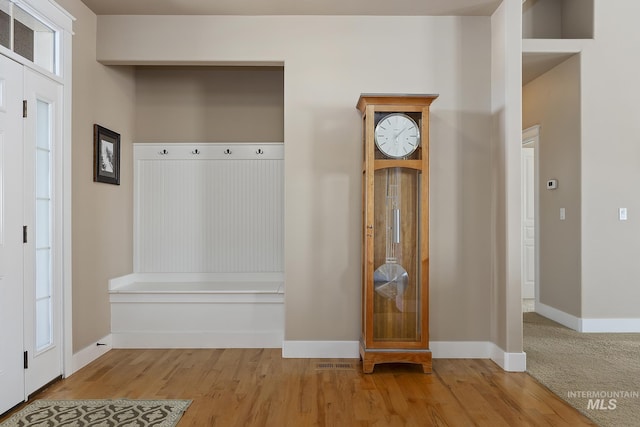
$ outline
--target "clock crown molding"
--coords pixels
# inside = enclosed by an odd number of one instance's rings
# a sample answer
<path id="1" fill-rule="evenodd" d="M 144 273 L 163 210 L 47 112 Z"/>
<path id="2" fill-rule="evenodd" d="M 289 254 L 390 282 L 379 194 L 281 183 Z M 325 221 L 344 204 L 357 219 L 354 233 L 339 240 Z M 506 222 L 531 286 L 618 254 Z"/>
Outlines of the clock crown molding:
<path id="1" fill-rule="evenodd" d="M 436 94 L 382 94 L 362 93 L 356 106 L 357 109 L 364 113 L 368 105 L 378 105 L 401 106 L 430 106 L 433 101 L 440 95 Z"/>

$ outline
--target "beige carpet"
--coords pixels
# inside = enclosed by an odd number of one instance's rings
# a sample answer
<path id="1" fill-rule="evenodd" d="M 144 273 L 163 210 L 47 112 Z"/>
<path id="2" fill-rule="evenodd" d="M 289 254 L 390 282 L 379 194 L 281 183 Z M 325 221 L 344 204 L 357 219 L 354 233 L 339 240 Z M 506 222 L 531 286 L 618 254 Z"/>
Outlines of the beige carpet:
<path id="1" fill-rule="evenodd" d="M 552 391 L 602 427 L 632 427 L 640 426 L 640 334 L 623 334 L 579 333 L 534 313 L 524 313 L 524 350 L 527 355 L 527 371 Z"/>
<path id="2" fill-rule="evenodd" d="M 36 400 L 0 424 L 0 427 L 47 427 L 51 426 L 64 427 L 174 427 L 190 404 L 191 400 L 138 400 L 120 399 L 118 400 Z"/>

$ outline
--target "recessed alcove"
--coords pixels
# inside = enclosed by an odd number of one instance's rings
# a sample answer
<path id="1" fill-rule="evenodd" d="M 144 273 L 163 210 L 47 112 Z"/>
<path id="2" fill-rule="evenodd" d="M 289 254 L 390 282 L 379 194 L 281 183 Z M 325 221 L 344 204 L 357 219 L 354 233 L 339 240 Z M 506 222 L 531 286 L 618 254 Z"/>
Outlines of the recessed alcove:
<path id="1" fill-rule="evenodd" d="M 137 66 L 135 70 L 135 126 L 133 150 L 134 246 L 133 273 L 110 280 L 111 326 L 113 345 L 117 347 L 281 347 L 284 337 L 283 199 L 284 71 L 283 66 Z"/>
<path id="2" fill-rule="evenodd" d="M 136 101 L 135 110 L 136 118 L 134 142 L 282 142 L 284 138 L 284 66 L 183 66 L 138 66 L 135 73 Z"/>
<path id="3" fill-rule="evenodd" d="M 522 38 L 549 39 L 590 39 L 594 37 L 594 0 L 525 0 L 523 3 Z"/>

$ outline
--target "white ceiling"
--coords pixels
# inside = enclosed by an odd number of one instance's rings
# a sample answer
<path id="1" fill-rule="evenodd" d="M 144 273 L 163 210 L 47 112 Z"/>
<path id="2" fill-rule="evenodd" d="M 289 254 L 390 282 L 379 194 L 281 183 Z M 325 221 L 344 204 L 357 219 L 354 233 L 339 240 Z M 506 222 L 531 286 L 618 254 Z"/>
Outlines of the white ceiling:
<path id="1" fill-rule="evenodd" d="M 439 16 L 449 15 L 490 16 L 503 0 L 81 0 L 97 15 L 368 15 L 401 16 L 409 15 L 426 16 L 430 15 Z"/>

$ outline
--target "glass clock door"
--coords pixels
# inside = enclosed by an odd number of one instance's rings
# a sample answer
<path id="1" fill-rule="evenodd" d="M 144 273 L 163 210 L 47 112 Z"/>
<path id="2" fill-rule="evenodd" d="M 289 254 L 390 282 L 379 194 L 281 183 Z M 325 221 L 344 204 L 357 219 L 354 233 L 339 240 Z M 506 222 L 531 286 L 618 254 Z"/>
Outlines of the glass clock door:
<path id="1" fill-rule="evenodd" d="M 422 335 L 421 326 L 420 263 L 420 202 L 420 172 L 410 168 L 392 167 L 376 170 L 374 178 L 374 199 L 375 213 L 373 293 L 373 340 L 378 342 L 391 341 L 401 341 L 406 342 L 421 341 Z"/>

